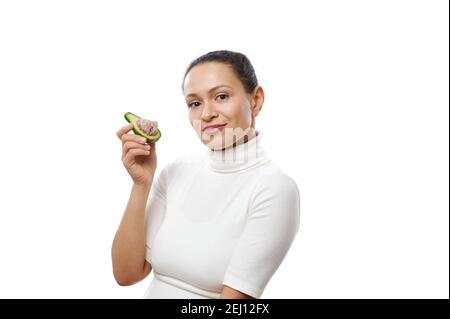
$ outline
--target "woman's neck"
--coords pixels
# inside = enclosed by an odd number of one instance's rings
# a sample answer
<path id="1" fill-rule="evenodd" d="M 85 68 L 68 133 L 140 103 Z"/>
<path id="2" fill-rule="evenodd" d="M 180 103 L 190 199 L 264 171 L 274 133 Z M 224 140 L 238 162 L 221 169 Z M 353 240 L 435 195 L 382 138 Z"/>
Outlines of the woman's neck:
<path id="1" fill-rule="evenodd" d="M 212 151 L 217 152 L 222 151 L 223 153 L 226 149 L 231 148 L 235 148 L 239 145 L 244 144 L 253 139 L 257 137 L 259 132 L 257 131 L 253 128 L 252 128 L 239 140 L 234 142 L 232 146 L 227 147 L 220 149 L 215 149 L 217 150 L 212 149 Z"/>
<path id="2" fill-rule="evenodd" d="M 217 172 L 224 172 L 224 173 L 240 171 L 256 165 L 260 165 L 268 161 L 268 158 L 261 144 L 262 132 L 257 131 L 252 138 L 250 138 L 251 134 L 248 138 L 242 138 L 242 142 L 224 149 L 215 151 L 206 147 L 206 158 L 208 166 L 213 170 Z"/>

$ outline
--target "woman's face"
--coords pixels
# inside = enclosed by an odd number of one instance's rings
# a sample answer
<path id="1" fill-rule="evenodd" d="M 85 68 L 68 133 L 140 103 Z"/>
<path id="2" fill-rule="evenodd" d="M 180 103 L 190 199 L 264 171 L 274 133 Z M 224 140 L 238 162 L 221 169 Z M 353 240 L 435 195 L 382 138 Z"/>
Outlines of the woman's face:
<path id="1" fill-rule="evenodd" d="M 242 143 L 247 139 L 255 137 L 255 124 L 254 120 L 262 106 L 265 94 L 259 85 L 251 94 L 246 92 L 242 83 L 229 66 L 223 63 L 213 62 L 207 62 L 194 66 L 186 76 L 183 87 L 183 91 L 188 109 L 190 123 L 203 143 L 213 150 L 218 150 Z"/>

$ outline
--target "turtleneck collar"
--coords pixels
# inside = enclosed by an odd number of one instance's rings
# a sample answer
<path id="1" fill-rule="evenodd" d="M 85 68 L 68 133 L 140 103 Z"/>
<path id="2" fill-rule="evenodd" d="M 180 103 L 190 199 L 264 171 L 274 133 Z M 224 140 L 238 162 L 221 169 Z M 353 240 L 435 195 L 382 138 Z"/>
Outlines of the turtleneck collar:
<path id="1" fill-rule="evenodd" d="M 246 142 L 235 146 L 231 146 L 223 150 L 212 150 L 207 146 L 205 152 L 207 166 L 213 171 L 221 173 L 229 173 L 241 171 L 255 166 L 259 166 L 269 161 L 268 157 L 262 146 L 262 134 L 260 131 L 256 131 L 257 135 Z"/>

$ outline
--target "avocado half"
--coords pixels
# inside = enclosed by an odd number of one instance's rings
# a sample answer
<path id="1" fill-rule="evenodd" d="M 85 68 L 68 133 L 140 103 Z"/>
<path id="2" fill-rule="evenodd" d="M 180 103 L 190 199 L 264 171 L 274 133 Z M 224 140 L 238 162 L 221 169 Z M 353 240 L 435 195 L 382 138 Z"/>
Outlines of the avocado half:
<path id="1" fill-rule="evenodd" d="M 133 131 L 135 134 L 146 138 L 148 142 L 153 143 L 157 141 L 161 138 L 161 133 L 159 129 L 157 130 L 157 134 L 153 136 L 145 134 L 139 127 L 137 124 L 137 120 L 141 118 L 140 117 L 130 112 L 126 112 L 128 113 L 125 113 L 124 117 L 129 123 L 133 125 Z"/>

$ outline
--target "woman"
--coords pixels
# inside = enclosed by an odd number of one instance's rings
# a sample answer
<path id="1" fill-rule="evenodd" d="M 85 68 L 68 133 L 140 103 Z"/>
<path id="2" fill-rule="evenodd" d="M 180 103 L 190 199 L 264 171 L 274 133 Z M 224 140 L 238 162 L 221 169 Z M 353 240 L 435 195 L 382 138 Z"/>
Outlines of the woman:
<path id="1" fill-rule="evenodd" d="M 296 182 L 280 170 L 268 157 L 261 145 L 262 133 L 255 129 L 255 118 L 261 110 L 264 99 L 264 91 L 258 84 L 254 69 L 246 56 L 240 53 L 229 51 L 214 51 L 206 54 L 191 62 L 185 73 L 182 88 L 188 109 L 190 123 L 205 146 L 205 155 L 193 157 L 181 157 L 165 166 L 155 179 L 154 175 L 157 165 L 156 144 L 147 145 L 139 136 L 127 133 L 133 128 L 129 125 L 116 132 L 123 145 L 122 161 L 134 182 L 128 203 L 112 246 L 113 271 L 115 278 L 120 285 L 131 285 L 144 279 L 153 269 L 154 276 L 144 298 L 260 298 L 268 282 L 284 258 L 299 228 L 300 200 Z"/>

